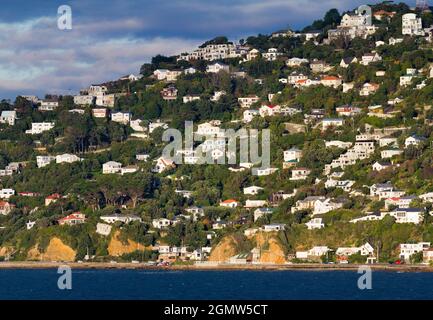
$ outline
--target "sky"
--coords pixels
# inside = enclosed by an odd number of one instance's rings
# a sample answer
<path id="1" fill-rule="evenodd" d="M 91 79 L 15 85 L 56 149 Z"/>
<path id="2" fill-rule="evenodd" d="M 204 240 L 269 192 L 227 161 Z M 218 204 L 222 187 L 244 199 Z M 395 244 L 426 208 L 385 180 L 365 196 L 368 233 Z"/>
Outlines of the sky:
<path id="1" fill-rule="evenodd" d="M 286 28 L 299 29 L 322 17 L 327 10 L 337 7 L 340 11 L 351 10 L 364 3 L 365 0 L 168 0 L 72 0 L 68 1 L 46 0 L 1 0 L 0 19 L 0 99 L 13 99 L 18 95 L 37 95 L 42 98 L 45 94 L 73 94 L 90 85 L 112 80 L 131 73 L 138 74 L 140 66 L 158 54 L 173 55 L 192 50 L 205 41 L 217 36 L 224 35 L 234 41 L 261 33 L 266 34 Z M 62 30 L 58 28 L 58 7 L 67 4 L 72 10 L 72 30 Z M 404 1 L 410 5 L 414 5 L 414 1 Z M 369 3 L 377 3 L 382 1 L 369 0 Z"/>

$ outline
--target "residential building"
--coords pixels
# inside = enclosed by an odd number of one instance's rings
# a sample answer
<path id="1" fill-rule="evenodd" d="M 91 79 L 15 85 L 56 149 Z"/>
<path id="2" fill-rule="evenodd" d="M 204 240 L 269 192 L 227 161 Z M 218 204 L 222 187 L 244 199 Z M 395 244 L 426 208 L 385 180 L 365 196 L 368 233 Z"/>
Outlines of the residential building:
<path id="1" fill-rule="evenodd" d="M 0 123 L 7 124 L 11 126 L 15 125 L 15 122 L 17 119 L 16 111 L 2 111 L 0 117 Z"/>
<path id="2" fill-rule="evenodd" d="M 121 172 L 122 164 L 118 162 L 113 161 L 109 161 L 109 162 L 104 163 L 102 167 L 103 168 L 102 170 L 103 174 L 116 174 Z"/>
<path id="3" fill-rule="evenodd" d="M 41 104 L 38 109 L 40 111 L 53 111 L 57 109 L 59 105 L 59 104 L 58 100 L 54 99 L 45 99 L 40 101 Z"/>
<path id="4" fill-rule="evenodd" d="M 255 222 L 261 218 L 265 216 L 270 215 L 274 212 L 274 210 L 270 208 L 259 208 L 254 211 L 254 222 Z"/>
<path id="5" fill-rule="evenodd" d="M 45 206 L 49 206 L 52 203 L 54 203 L 58 201 L 61 197 L 61 195 L 57 193 L 53 193 L 55 194 L 50 195 L 45 198 Z"/>
<path id="6" fill-rule="evenodd" d="M 120 123 L 125 125 L 129 124 L 130 121 L 132 116 L 131 117 L 131 113 L 127 112 L 115 112 L 111 114 L 111 120 L 114 122 Z"/>
<path id="7" fill-rule="evenodd" d="M 58 224 L 61 225 L 74 225 L 81 224 L 85 223 L 86 218 L 85 215 L 80 212 L 76 212 L 58 220 Z"/>
<path id="8" fill-rule="evenodd" d="M 222 207 L 231 208 L 235 208 L 239 206 L 239 202 L 233 199 L 230 199 L 220 202 L 220 206 Z"/>
<path id="9" fill-rule="evenodd" d="M 418 16 L 414 13 L 407 13 L 402 16 L 402 33 L 403 35 L 416 36 L 422 36 L 425 34 L 422 25 L 422 19 L 417 17 Z"/>
<path id="10" fill-rule="evenodd" d="M 52 156 L 37 156 L 36 159 L 37 164 L 38 168 L 41 168 L 46 166 L 50 164 L 51 162 L 56 160 L 56 157 Z"/>
<path id="11" fill-rule="evenodd" d="M 400 244 L 400 259 L 404 261 L 409 262 L 412 255 L 416 254 L 414 253 L 422 252 L 426 251 L 430 249 L 430 242 L 418 242 L 420 243 Z"/>
<path id="12" fill-rule="evenodd" d="M 56 162 L 57 164 L 66 163 L 72 163 L 84 160 L 75 155 L 71 154 L 63 154 L 61 155 L 56 156 Z"/>
<path id="13" fill-rule="evenodd" d="M 108 110 L 105 108 L 94 108 L 93 110 L 92 108 L 92 113 L 93 117 L 98 118 L 106 118 L 108 114 Z"/>
<path id="14" fill-rule="evenodd" d="M 165 171 L 176 167 L 175 163 L 172 160 L 161 157 L 156 160 L 155 168 L 152 170 L 157 173 L 162 173 Z"/>
<path id="15" fill-rule="evenodd" d="M 178 90 L 173 86 L 169 86 L 171 87 L 164 88 L 161 92 L 161 94 L 164 100 L 176 100 L 177 98 Z"/>
<path id="16" fill-rule="evenodd" d="M 365 83 L 362 87 L 359 94 L 362 96 L 368 96 L 375 93 L 379 88 L 380 87 L 379 84 L 371 83 Z"/>
<path id="17" fill-rule="evenodd" d="M 4 189 L 0 189 L 0 199 L 8 199 L 13 196 L 15 195 L 15 190 L 8 188 L 2 188 Z"/>
<path id="18" fill-rule="evenodd" d="M 89 95 L 77 95 L 75 96 L 74 97 L 74 104 L 76 105 L 83 106 L 90 105 L 88 106 L 94 105 L 95 101 L 95 96 Z"/>
<path id="19" fill-rule="evenodd" d="M 128 224 L 132 222 L 142 222 L 142 219 L 139 217 L 134 215 L 130 215 L 112 214 L 114 215 L 109 215 L 101 216 L 100 219 L 106 223 L 111 224 L 118 222 L 125 223 L 123 224 Z"/>
<path id="20" fill-rule="evenodd" d="M 256 186 L 252 186 L 250 187 L 244 188 L 243 191 L 244 195 L 256 195 L 260 193 L 264 190 L 264 188 Z"/>
<path id="21" fill-rule="evenodd" d="M 327 118 L 322 120 L 322 130 L 325 131 L 329 128 L 335 128 L 343 126 L 344 122 L 344 120 L 343 119 L 333 118 Z"/>
<path id="22" fill-rule="evenodd" d="M 241 108 L 251 108 L 252 105 L 259 102 L 260 98 L 258 96 L 254 95 L 248 95 L 250 96 L 243 97 L 239 97 L 238 99 L 239 105 L 240 103 Z"/>
<path id="23" fill-rule="evenodd" d="M 361 64 L 366 66 L 370 64 L 371 63 L 378 62 L 382 60 L 382 57 L 376 52 L 370 52 L 372 53 L 367 53 L 363 55 L 360 62 Z"/>
<path id="24" fill-rule="evenodd" d="M 225 72 L 229 73 L 230 72 L 230 68 L 228 65 L 221 63 L 218 62 L 207 66 L 206 71 L 208 73 L 218 73 L 222 71 Z"/>
<path id="25" fill-rule="evenodd" d="M 415 147 L 419 146 L 422 142 L 426 141 L 426 138 L 415 135 L 408 137 L 405 141 L 405 148 L 408 148 L 410 146 L 415 146 Z"/>
<path id="26" fill-rule="evenodd" d="M 200 95 L 187 95 L 183 97 L 183 103 L 189 103 L 195 101 L 197 101 L 201 99 Z"/>
<path id="27" fill-rule="evenodd" d="M 308 230 L 321 229 L 325 227 L 324 223 L 322 218 L 313 218 L 313 219 L 306 223 L 304 224 L 307 226 Z"/>
<path id="28" fill-rule="evenodd" d="M 15 205 L 5 201 L 0 201 L 0 214 L 3 215 L 7 215 L 16 207 Z"/>
<path id="29" fill-rule="evenodd" d="M 262 231 L 265 232 L 275 232 L 284 231 L 286 226 L 283 224 L 268 224 L 270 225 L 265 225 L 262 227 Z"/>
<path id="30" fill-rule="evenodd" d="M 299 149 L 295 147 L 292 147 L 291 149 L 284 151 L 284 161 L 287 162 L 299 162 L 302 157 L 302 150 Z"/>
<path id="31" fill-rule="evenodd" d="M 54 122 L 42 122 L 40 123 L 32 123 L 32 126 L 30 130 L 26 130 L 26 134 L 30 134 L 34 135 L 36 134 L 40 134 L 46 131 L 48 131 L 54 128 L 55 124 Z"/>
<path id="32" fill-rule="evenodd" d="M 292 177 L 289 179 L 292 181 L 304 180 L 308 178 L 308 177 L 311 173 L 311 170 L 310 170 L 306 168 L 297 168 L 292 170 Z"/>

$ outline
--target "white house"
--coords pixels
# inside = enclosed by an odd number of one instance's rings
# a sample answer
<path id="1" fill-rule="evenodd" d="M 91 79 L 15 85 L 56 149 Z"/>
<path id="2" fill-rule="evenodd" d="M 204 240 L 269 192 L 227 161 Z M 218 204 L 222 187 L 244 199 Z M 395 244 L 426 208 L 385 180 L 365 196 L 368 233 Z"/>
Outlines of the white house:
<path id="1" fill-rule="evenodd" d="M 183 103 L 189 103 L 195 101 L 197 101 L 201 99 L 200 95 L 187 95 L 183 97 Z"/>
<path id="2" fill-rule="evenodd" d="M 249 209 L 252 208 L 257 208 L 264 207 L 268 205 L 268 201 L 264 200 L 246 200 L 245 208 Z"/>
<path id="3" fill-rule="evenodd" d="M 244 195 L 256 195 L 263 191 L 264 189 L 264 188 L 256 186 L 252 186 L 250 187 L 244 188 L 243 191 Z"/>
<path id="4" fill-rule="evenodd" d="M 408 148 L 410 146 L 417 146 L 421 143 L 426 140 L 426 138 L 414 135 L 409 137 L 405 140 L 405 148 Z"/>
<path id="5" fill-rule="evenodd" d="M 269 225 L 265 225 L 262 227 L 262 231 L 267 232 L 276 232 L 285 230 L 285 225 L 283 224 L 271 224 Z"/>
<path id="6" fill-rule="evenodd" d="M 304 224 L 307 226 L 308 230 L 320 229 L 324 228 L 325 224 L 324 226 L 323 219 L 321 218 L 313 218 L 313 219 L 306 223 Z"/>
<path id="7" fill-rule="evenodd" d="M 173 221 L 168 219 L 162 218 L 158 219 L 156 219 L 152 220 L 152 226 L 156 229 L 163 229 L 168 227 L 172 225 L 173 225 Z"/>
<path id="8" fill-rule="evenodd" d="M 246 123 L 248 123 L 252 121 L 254 117 L 260 116 L 260 114 L 259 110 L 254 110 L 248 109 L 250 110 L 245 110 L 243 113 L 243 121 Z"/>
<path id="9" fill-rule="evenodd" d="M 51 99 L 43 99 L 45 100 L 41 100 L 41 104 L 38 109 L 40 111 L 54 111 L 59 106 L 59 102 L 57 100 Z"/>
<path id="10" fill-rule="evenodd" d="M 139 169 L 139 167 L 134 165 L 128 165 L 130 166 L 122 167 L 120 173 L 122 175 L 123 175 L 131 173 L 134 173 L 138 171 Z"/>
<path id="11" fill-rule="evenodd" d="M 110 161 L 103 164 L 103 174 L 111 174 L 120 173 L 121 171 L 122 164 L 118 162 L 112 161 Z"/>
<path id="12" fill-rule="evenodd" d="M 425 202 L 433 203 L 433 192 L 430 192 L 423 194 L 418 197 L 423 200 Z"/>
<path id="13" fill-rule="evenodd" d="M 292 170 L 292 177 L 289 179 L 292 181 L 304 180 L 308 178 L 308 177 L 311 173 L 311 170 L 310 170 L 306 168 L 297 168 Z"/>
<path id="14" fill-rule="evenodd" d="M 288 84 L 292 84 L 293 85 L 297 83 L 298 81 L 303 80 L 307 80 L 308 78 L 308 76 L 301 73 L 297 71 L 294 71 L 288 76 L 287 81 L 288 79 Z"/>
<path id="15" fill-rule="evenodd" d="M 131 118 L 131 113 L 127 112 L 116 112 L 111 114 L 111 119 L 114 123 L 115 122 L 123 124 L 127 124 L 130 122 Z"/>
<path id="16" fill-rule="evenodd" d="M 225 94 L 226 96 L 226 92 L 224 91 L 215 91 L 213 95 L 210 99 L 211 101 L 216 102 L 220 100 Z"/>
<path id="17" fill-rule="evenodd" d="M 299 149 L 295 147 L 291 148 L 291 149 L 284 151 L 284 161 L 287 162 L 299 162 L 299 161 L 302 157 L 302 151 Z"/>
<path id="18" fill-rule="evenodd" d="M 375 93 L 379 88 L 380 87 L 379 84 L 371 83 L 365 83 L 362 87 L 359 93 L 362 96 L 368 96 Z"/>
<path id="19" fill-rule="evenodd" d="M 282 53 L 278 52 L 279 51 L 275 48 L 269 48 L 267 52 L 262 54 L 263 58 L 264 58 L 269 61 L 275 61 L 278 57 L 282 55 Z"/>
<path id="20" fill-rule="evenodd" d="M 308 64 L 309 62 L 309 60 L 307 59 L 294 57 L 292 58 L 291 58 L 286 61 L 286 65 L 289 67 L 297 67 L 302 65 L 303 64 Z"/>
<path id="21" fill-rule="evenodd" d="M 8 199 L 13 196 L 15 195 L 15 190 L 9 188 L 5 188 L 0 190 L 0 198 L 3 199 Z"/>
<path id="22" fill-rule="evenodd" d="M 48 131 L 54 128 L 55 124 L 54 122 L 42 122 L 40 123 L 32 123 L 32 127 L 30 130 L 26 130 L 26 134 L 32 134 L 32 135 L 36 134 L 40 134 L 46 131 Z"/>
<path id="23" fill-rule="evenodd" d="M 331 141 L 326 141 L 325 144 L 326 148 L 331 148 L 333 147 L 343 149 L 349 149 L 352 145 L 352 143 L 350 142 L 345 142 L 337 140 L 333 140 Z"/>
<path id="24" fill-rule="evenodd" d="M 156 78 L 158 80 L 165 80 L 167 76 L 167 73 L 170 71 L 166 69 L 158 69 L 154 71 L 153 74 Z"/>
<path id="25" fill-rule="evenodd" d="M 105 108 L 94 108 L 93 107 L 92 112 L 93 117 L 98 118 L 106 118 L 108 113 L 108 110 Z"/>
<path id="26" fill-rule="evenodd" d="M 422 36 L 424 35 L 424 31 L 422 25 L 422 19 L 417 17 L 418 16 L 414 13 L 407 13 L 402 16 L 402 33 L 403 35 L 416 36 Z"/>
<path id="27" fill-rule="evenodd" d="M 395 149 L 389 149 L 381 151 L 381 158 L 384 159 L 393 158 L 391 157 L 397 156 L 403 153 L 403 150 Z"/>
<path id="28" fill-rule="evenodd" d="M 324 76 L 320 81 L 321 84 L 327 87 L 331 87 L 336 88 L 342 85 L 342 79 L 338 77 L 334 76 Z"/>
<path id="29" fill-rule="evenodd" d="M 410 75 L 405 75 L 400 77 L 400 86 L 405 87 L 410 86 L 414 77 Z"/>
<path id="30" fill-rule="evenodd" d="M 367 66 L 368 65 L 371 63 L 377 62 L 382 60 L 382 58 L 377 52 L 373 52 L 371 53 L 367 53 L 363 55 L 360 63 L 363 65 Z"/>
<path id="31" fill-rule="evenodd" d="M 111 224 L 118 222 L 120 222 L 126 224 L 137 221 L 142 223 L 142 219 L 140 217 L 133 215 L 128 215 L 112 214 L 114 215 L 109 215 L 101 216 L 100 219 L 106 223 Z"/>
<path id="32" fill-rule="evenodd" d="M 74 97 L 74 104 L 79 106 L 92 105 L 94 104 L 95 100 L 95 96 L 91 95 L 77 95 L 75 96 Z"/>
<path id="33" fill-rule="evenodd" d="M 57 164 L 66 163 L 72 163 L 77 162 L 82 160 L 82 159 L 75 155 L 71 154 L 64 154 L 60 155 L 57 155 L 56 158 L 56 162 Z"/>
<path id="34" fill-rule="evenodd" d="M 52 156 L 37 156 L 36 159 L 37 164 L 38 168 L 41 168 L 46 166 L 51 163 L 51 162 L 56 160 L 56 157 Z"/>
<path id="35" fill-rule="evenodd" d="M 307 259 L 310 257 L 321 257 L 325 255 L 330 251 L 332 250 L 326 246 L 316 246 L 311 249 L 307 251 L 297 251 L 296 254 L 296 258 L 299 259 Z"/>
<path id="36" fill-rule="evenodd" d="M 400 259 L 401 259 L 407 262 L 410 261 L 410 257 L 416 253 L 425 251 L 429 249 L 430 249 L 430 242 L 418 242 L 420 243 L 404 244 L 400 244 Z"/>
<path id="37" fill-rule="evenodd" d="M 385 170 L 392 167 L 392 164 L 389 162 L 377 161 L 372 165 L 372 169 L 379 172 L 383 170 Z"/>
<path id="38" fill-rule="evenodd" d="M 157 173 L 161 173 L 165 171 L 176 167 L 175 163 L 172 160 L 161 157 L 156 160 L 155 168 L 152 170 Z"/>
<path id="39" fill-rule="evenodd" d="M 255 172 L 257 176 L 266 176 L 271 175 L 278 171 L 278 168 L 273 168 L 269 167 L 267 168 L 255 168 L 254 167 L 253 172 Z"/>
<path id="40" fill-rule="evenodd" d="M 323 201 L 319 200 L 315 201 L 313 211 L 313 215 L 318 215 L 327 213 L 331 211 L 339 209 L 343 207 L 343 203 L 339 202 L 332 202 L 331 199 L 327 199 Z"/>
<path id="41" fill-rule="evenodd" d="M 261 218 L 267 215 L 268 215 L 272 214 L 274 210 L 270 208 L 259 208 L 254 211 L 254 220 L 255 222 Z"/>
<path id="42" fill-rule="evenodd" d="M 158 128 L 168 129 L 168 124 L 160 121 L 160 120 L 155 121 L 157 122 L 153 122 L 149 123 L 149 133 L 154 133 L 152 132 Z"/>
<path id="43" fill-rule="evenodd" d="M 343 247 L 337 248 L 336 253 L 337 256 L 340 256 L 347 257 L 351 255 L 359 253 L 363 256 L 373 255 L 372 254 L 374 253 L 374 249 L 368 242 L 363 245 L 359 247 Z"/>
<path id="44" fill-rule="evenodd" d="M 423 220 L 423 210 L 418 208 L 398 208 L 388 214 L 392 216 L 396 219 L 396 223 L 409 223 L 420 224 Z"/>
<path id="45" fill-rule="evenodd" d="M 206 122 L 199 125 L 198 124 L 198 128 L 196 132 L 197 135 L 209 136 L 213 136 L 222 134 L 223 132 L 223 130 L 218 126 L 213 125 L 209 122 Z"/>
<path id="46" fill-rule="evenodd" d="M 227 65 L 222 63 L 216 62 L 218 63 L 212 64 L 207 66 L 206 71 L 208 73 L 218 73 L 221 71 L 229 73 L 230 71 L 230 67 Z"/>
<path id="47" fill-rule="evenodd" d="M 250 96 L 243 97 L 239 97 L 238 100 L 239 103 L 242 108 L 249 108 L 254 104 L 260 101 L 260 99 L 258 96 L 254 95 L 248 95 Z"/>
<path id="48" fill-rule="evenodd" d="M 4 123 L 12 126 L 14 125 L 16 120 L 17 120 L 16 111 L 2 111 L 0 117 L 0 123 Z"/>

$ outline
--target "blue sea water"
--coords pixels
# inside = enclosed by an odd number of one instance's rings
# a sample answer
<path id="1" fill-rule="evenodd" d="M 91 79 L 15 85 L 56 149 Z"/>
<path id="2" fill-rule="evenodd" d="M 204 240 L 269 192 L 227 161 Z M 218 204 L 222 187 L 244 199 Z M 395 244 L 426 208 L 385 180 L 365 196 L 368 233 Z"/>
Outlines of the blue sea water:
<path id="1" fill-rule="evenodd" d="M 72 270 L 72 290 L 59 290 L 57 284 L 59 276 L 56 269 L 48 269 L 32 270 L 0 270 L 0 299 L 49 299 L 62 300 L 66 299 L 83 300 L 95 299 L 112 300 L 134 299 L 153 300 L 213 300 L 218 299 L 263 300 L 282 299 L 287 300 L 306 299 L 337 300 L 354 299 L 358 300 L 407 299 L 433 299 L 433 273 L 420 273 L 372 272 L 372 290 L 360 290 L 357 285 L 360 275 L 355 271 L 163 271 L 135 270 Z"/>

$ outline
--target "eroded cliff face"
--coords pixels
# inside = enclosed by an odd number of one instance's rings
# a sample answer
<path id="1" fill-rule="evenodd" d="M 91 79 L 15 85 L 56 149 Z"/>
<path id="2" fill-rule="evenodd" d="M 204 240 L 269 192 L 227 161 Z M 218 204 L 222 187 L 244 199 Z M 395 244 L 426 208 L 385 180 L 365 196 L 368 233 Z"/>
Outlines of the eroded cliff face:
<path id="1" fill-rule="evenodd" d="M 111 239 L 109 244 L 108 247 L 108 251 L 109 255 L 114 257 L 117 256 L 122 256 L 120 255 L 131 253 L 138 250 L 151 250 L 151 248 L 147 247 L 145 247 L 142 245 L 136 242 L 129 239 L 128 240 L 128 244 L 121 243 L 123 242 L 119 240 L 120 231 L 116 231 Z"/>
<path id="2" fill-rule="evenodd" d="M 248 239 L 257 245 L 255 246 L 260 249 L 260 257 L 258 262 L 270 264 L 283 264 L 287 262 L 285 251 L 275 234 L 269 233 L 258 233 L 254 236 Z M 209 258 L 209 261 L 216 262 L 227 262 L 231 257 L 244 252 L 239 252 L 238 248 L 240 247 L 238 241 L 232 236 L 227 236 L 221 240 L 219 244 L 213 249 Z"/>
<path id="3" fill-rule="evenodd" d="M 218 244 L 218 245 L 214 247 L 210 254 L 209 261 L 216 262 L 224 262 L 228 261 L 231 257 L 236 255 L 240 253 L 237 249 L 237 244 L 235 238 L 232 236 L 227 236 L 222 239 Z"/>
<path id="4" fill-rule="evenodd" d="M 257 247 L 261 249 L 261 255 L 259 260 L 261 263 L 276 264 L 283 264 L 287 262 L 285 253 L 284 249 L 274 234 L 264 233 L 257 233 L 254 238 Z"/>
<path id="5" fill-rule="evenodd" d="M 30 249 L 27 254 L 27 260 L 52 261 L 62 261 L 71 262 L 75 261 L 76 253 L 72 248 L 66 245 L 58 238 L 54 237 L 50 241 L 45 252 L 40 252 L 37 245 Z"/>

